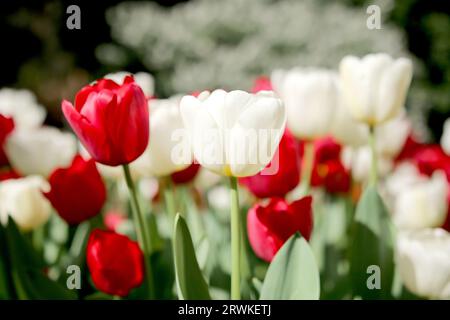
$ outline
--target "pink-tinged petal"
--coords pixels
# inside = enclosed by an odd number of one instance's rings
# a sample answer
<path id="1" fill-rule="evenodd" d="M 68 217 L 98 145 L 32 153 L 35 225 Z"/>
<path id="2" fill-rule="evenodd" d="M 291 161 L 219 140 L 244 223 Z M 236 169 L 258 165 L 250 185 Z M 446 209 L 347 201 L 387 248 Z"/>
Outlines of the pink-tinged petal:
<path id="1" fill-rule="evenodd" d="M 278 241 L 274 239 L 273 234 L 269 230 L 259 219 L 257 213 L 257 209 L 253 208 L 248 212 L 247 218 L 247 223 L 248 235 L 249 241 L 254 251 L 258 257 L 268 262 L 270 262 L 274 256 L 278 249 Z"/>
<path id="2" fill-rule="evenodd" d="M 87 119 L 77 112 L 70 102 L 64 100 L 62 104 L 62 109 L 66 119 L 73 130 L 80 140 L 83 145 L 92 157 L 98 162 L 109 165 L 119 165 L 109 160 L 110 149 L 109 149 L 106 137 L 103 131 L 92 125 Z"/>

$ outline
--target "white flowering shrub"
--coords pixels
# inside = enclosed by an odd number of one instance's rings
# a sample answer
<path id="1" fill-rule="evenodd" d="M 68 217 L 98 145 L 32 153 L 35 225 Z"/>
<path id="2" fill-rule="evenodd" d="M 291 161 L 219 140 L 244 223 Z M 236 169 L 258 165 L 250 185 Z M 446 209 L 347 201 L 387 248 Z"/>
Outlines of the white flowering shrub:
<path id="1" fill-rule="evenodd" d="M 269 73 L 276 68 L 289 68 L 296 65 L 307 66 L 319 66 L 336 68 L 341 58 L 347 54 L 362 55 L 372 52 L 386 52 L 394 56 L 408 56 L 401 31 L 383 22 L 381 30 L 369 30 L 366 24 L 368 16 L 365 7 L 351 8 L 340 2 L 331 1 L 295 0 L 272 1 L 268 0 L 196 0 L 167 9 L 152 3 L 123 3 L 107 11 L 107 19 L 112 29 L 112 37 L 120 44 L 134 51 L 143 64 L 156 75 L 160 93 L 167 95 L 176 92 L 188 92 L 196 90 L 219 88 L 236 88 L 249 89 L 255 76 Z M 389 2 L 379 2 L 381 9 L 381 19 L 387 17 L 389 10 Z M 100 60 L 106 55 L 100 54 Z"/>

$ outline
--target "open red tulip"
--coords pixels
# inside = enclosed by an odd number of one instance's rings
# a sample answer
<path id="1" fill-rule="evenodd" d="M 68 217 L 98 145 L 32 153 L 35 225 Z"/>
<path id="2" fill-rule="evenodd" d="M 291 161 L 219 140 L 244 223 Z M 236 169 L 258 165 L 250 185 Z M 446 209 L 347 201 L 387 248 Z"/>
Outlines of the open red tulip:
<path id="1" fill-rule="evenodd" d="M 127 164 L 139 157 L 147 147 L 149 136 L 149 114 L 147 100 L 141 88 L 136 84 L 131 76 L 127 76 L 121 86 L 110 79 L 101 79 L 91 85 L 86 86 L 77 93 L 74 106 L 65 99 L 62 103 L 62 110 L 68 122 L 84 146 L 95 161 L 112 166 Z"/>

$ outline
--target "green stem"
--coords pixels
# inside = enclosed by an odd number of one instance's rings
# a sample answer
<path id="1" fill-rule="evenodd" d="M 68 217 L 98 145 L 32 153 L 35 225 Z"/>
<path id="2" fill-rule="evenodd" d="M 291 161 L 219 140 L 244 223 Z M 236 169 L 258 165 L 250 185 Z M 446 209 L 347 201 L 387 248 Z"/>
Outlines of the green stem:
<path id="1" fill-rule="evenodd" d="M 133 218 L 139 244 L 144 254 L 144 262 L 149 295 L 150 298 L 153 298 L 154 287 L 153 282 L 153 276 L 152 269 L 150 261 L 151 252 L 150 237 L 148 234 L 148 230 L 145 226 L 145 219 L 141 212 L 134 183 L 133 183 L 128 165 L 124 163 L 123 168 L 127 185 L 130 193 Z"/>
<path id="2" fill-rule="evenodd" d="M 240 226 L 241 224 L 239 214 L 239 202 L 237 180 L 235 177 L 230 177 L 230 191 L 231 195 L 230 199 L 231 215 L 231 254 L 232 262 L 231 285 L 231 299 L 236 300 L 240 300 L 240 262 L 241 256 L 240 249 L 241 237 Z"/>
<path id="3" fill-rule="evenodd" d="M 372 159 L 371 164 L 370 178 L 369 183 L 370 185 L 374 186 L 377 184 L 378 178 L 377 161 L 376 142 L 375 133 L 375 129 L 372 125 L 370 128 L 369 141 L 369 143 L 371 150 Z"/>
<path id="4" fill-rule="evenodd" d="M 164 190 L 164 199 L 167 213 L 170 220 L 172 224 L 174 223 L 176 214 L 175 195 L 174 197 L 173 185 L 170 176 L 166 178 Z"/>
<path id="5" fill-rule="evenodd" d="M 309 194 L 310 189 L 312 172 L 313 168 L 314 156 L 314 142 L 312 141 L 306 141 L 304 147 L 304 153 L 302 161 L 302 165 L 301 169 L 302 175 L 302 189 L 305 195 Z"/>

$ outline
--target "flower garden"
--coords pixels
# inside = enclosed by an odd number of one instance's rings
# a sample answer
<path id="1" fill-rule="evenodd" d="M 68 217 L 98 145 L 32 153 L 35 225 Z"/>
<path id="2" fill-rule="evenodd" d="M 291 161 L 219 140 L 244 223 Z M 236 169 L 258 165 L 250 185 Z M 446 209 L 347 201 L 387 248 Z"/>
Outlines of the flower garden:
<path id="1" fill-rule="evenodd" d="M 185 300 L 450 299 L 450 122 L 443 114 L 439 129 L 428 125 L 425 100 L 448 108 L 448 90 L 424 85 L 424 65 L 402 44 L 403 34 L 390 23 L 376 35 L 365 27 L 366 14 L 350 19 L 357 10 L 339 2 L 323 6 L 320 15 L 331 18 L 323 23 L 325 34 L 333 31 L 334 21 L 351 20 L 339 30 L 343 35 L 333 42 L 328 34 L 309 40 L 311 29 L 307 26 L 319 16 L 312 1 L 235 1 L 231 4 L 193 0 L 167 9 L 152 3 L 121 3 L 105 11 L 113 40 L 99 45 L 94 53 L 105 68 L 86 78 L 77 70 L 71 90 L 61 90 L 55 109 L 44 107 L 39 89 L 23 86 L 0 88 L 0 299 L 32 299 L 127 300 L 144 299 Z M 128 51 L 136 62 L 128 69 L 120 54 Z M 294 10 L 305 12 L 303 21 L 289 18 Z M 255 8 L 245 21 L 240 15 L 250 8 Z M 289 28 L 302 31 L 285 34 Z"/>

